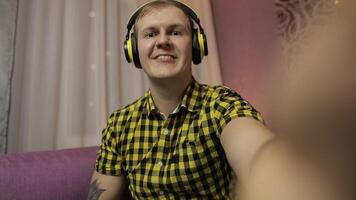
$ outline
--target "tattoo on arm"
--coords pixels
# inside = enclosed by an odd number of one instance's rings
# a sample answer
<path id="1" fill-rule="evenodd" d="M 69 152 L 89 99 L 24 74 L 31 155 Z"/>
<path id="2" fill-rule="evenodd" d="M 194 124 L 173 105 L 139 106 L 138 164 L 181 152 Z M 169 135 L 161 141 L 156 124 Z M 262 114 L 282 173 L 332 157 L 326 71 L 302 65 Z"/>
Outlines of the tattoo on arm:
<path id="1" fill-rule="evenodd" d="M 101 195 L 105 190 L 106 189 L 102 189 L 98 187 L 97 180 L 94 180 L 90 185 L 88 197 L 88 200 L 98 200 Z"/>

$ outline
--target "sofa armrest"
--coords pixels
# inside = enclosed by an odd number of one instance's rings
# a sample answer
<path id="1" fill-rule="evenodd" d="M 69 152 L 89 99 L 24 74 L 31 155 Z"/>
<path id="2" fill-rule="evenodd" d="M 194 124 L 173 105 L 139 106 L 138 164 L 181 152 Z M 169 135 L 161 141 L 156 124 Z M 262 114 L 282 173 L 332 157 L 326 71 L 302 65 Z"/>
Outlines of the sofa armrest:
<path id="1" fill-rule="evenodd" d="M 2 200 L 19 200 L 23 199 L 30 200 L 78 200 L 87 198 L 90 180 L 94 169 L 96 154 L 99 149 L 98 147 L 88 147 L 86 148 L 81 148 L 61 150 L 23 153 L 0 156 L 0 195 Z"/>

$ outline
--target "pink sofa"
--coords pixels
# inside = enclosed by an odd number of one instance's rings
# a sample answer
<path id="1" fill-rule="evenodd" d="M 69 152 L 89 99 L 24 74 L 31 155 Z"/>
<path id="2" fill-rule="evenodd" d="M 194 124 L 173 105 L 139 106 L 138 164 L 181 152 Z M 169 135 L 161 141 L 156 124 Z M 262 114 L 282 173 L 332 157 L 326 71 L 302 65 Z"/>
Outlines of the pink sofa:
<path id="1" fill-rule="evenodd" d="M 83 148 L 49 151 L 24 153 L 18 154 L 12 154 L 0 156 L 0 200 L 77 200 L 86 199 L 89 187 L 90 178 L 93 172 L 96 155 L 99 147 L 89 147 Z"/>

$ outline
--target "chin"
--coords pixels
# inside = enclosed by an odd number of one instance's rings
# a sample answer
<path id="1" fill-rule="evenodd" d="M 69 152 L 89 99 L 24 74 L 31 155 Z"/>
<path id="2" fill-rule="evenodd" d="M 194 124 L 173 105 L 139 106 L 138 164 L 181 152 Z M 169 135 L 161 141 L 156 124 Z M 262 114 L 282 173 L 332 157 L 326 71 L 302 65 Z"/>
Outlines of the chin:
<path id="1" fill-rule="evenodd" d="M 147 73 L 150 77 L 154 78 L 158 78 L 162 79 L 167 78 L 173 78 L 179 76 L 179 72 L 175 66 L 163 65 L 159 66 L 156 66 L 152 69 L 151 69 L 149 73 Z"/>
<path id="2" fill-rule="evenodd" d="M 178 77 L 176 74 L 156 74 L 152 75 L 149 75 L 149 76 L 151 79 L 162 80 L 172 79 Z"/>
<path id="3" fill-rule="evenodd" d="M 184 74 L 189 74 L 184 67 L 185 66 L 182 66 L 176 62 L 153 62 L 155 63 L 150 63 L 152 64 L 148 66 L 145 71 L 147 75 L 150 79 L 162 80 L 169 79 L 180 79 L 178 78 L 186 75 Z"/>

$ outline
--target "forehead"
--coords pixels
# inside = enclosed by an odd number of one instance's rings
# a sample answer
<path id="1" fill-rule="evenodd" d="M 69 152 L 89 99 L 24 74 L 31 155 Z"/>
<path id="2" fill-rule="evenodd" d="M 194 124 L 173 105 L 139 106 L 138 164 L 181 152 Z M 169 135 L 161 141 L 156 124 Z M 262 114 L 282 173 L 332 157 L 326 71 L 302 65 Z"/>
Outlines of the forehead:
<path id="1" fill-rule="evenodd" d="M 189 19 L 187 15 L 180 9 L 175 6 L 171 5 L 164 5 L 166 6 L 157 7 L 153 7 L 146 11 L 144 15 L 138 19 L 137 20 L 135 26 L 139 29 L 143 29 L 148 27 L 161 26 L 179 25 L 186 26 L 189 24 Z"/>

